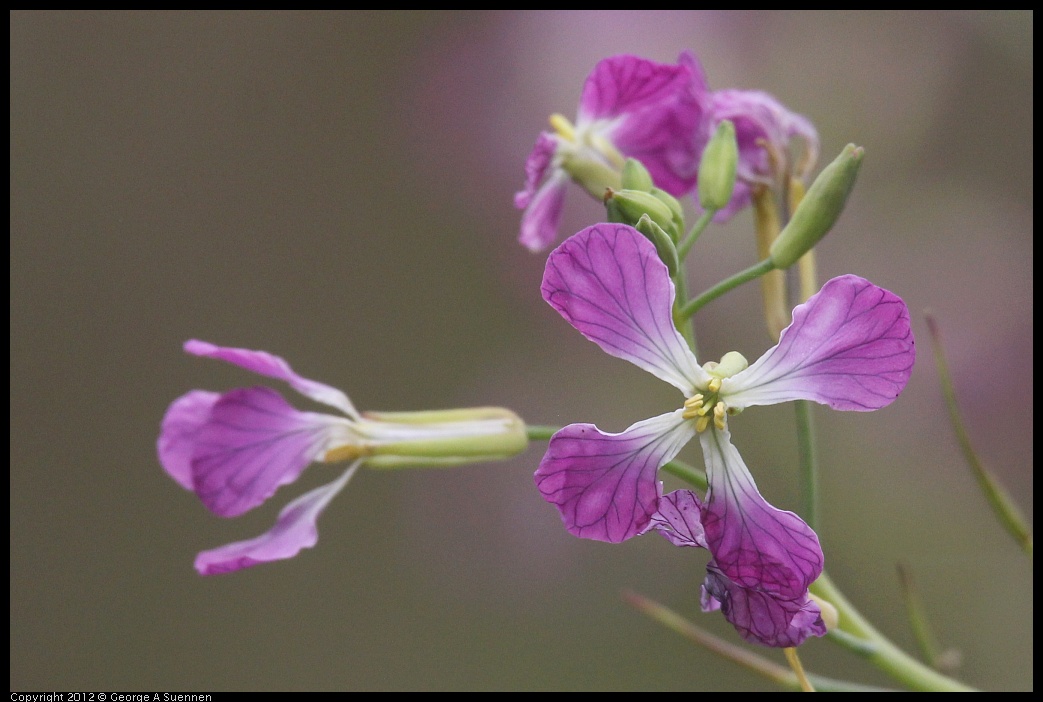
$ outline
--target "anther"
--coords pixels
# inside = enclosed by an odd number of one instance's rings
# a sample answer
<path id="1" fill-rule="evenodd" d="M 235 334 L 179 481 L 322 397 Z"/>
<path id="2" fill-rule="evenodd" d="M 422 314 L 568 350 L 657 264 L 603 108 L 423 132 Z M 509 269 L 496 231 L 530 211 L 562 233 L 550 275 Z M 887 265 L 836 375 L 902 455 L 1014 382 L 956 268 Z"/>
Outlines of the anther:
<path id="1" fill-rule="evenodd" d="M 549 122 L 555 132 L 568 141 L 575 142 L 576 140 L 575 128 L 569 120 L 561 114 L 556 113 L 549 116 Z"/>

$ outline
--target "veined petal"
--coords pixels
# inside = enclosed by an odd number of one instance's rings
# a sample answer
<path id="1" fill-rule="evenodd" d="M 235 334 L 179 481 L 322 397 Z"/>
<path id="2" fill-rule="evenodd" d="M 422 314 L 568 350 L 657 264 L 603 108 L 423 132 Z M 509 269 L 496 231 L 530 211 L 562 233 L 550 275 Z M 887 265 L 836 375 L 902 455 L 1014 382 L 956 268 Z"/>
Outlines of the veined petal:
<path id="1" fill-rule="evenodd" d="M 157 443 L 157 451 L 161 464 L 168 474 L 187 490 L 193 490 L 191 459 L 196 446 L 198 432 L 208 422 L 213 405 L 220 399 L 219 393 L 198 390 L 187 393 L 171 403 L 162 421 L 160 434 Z"/>
<path id="2" fill-rule="evenodd" d="M 587 338 L 612 355 L 629 361 L 673 385 L 690 397 L 708 378 L 673 323 L 672 312 L 675 292 L 666 265 L 659 259 L 654 244 L 628 225 L 604 223 L 585 228 L 562 243 L 548 258 L 542 288 L 543 298 Z"/>
<path id="3" fill-rule="evenodd" d="M 557 149 L 557 141 L 554 136 L 546 132 L 541 132 L 525 164 L 526 181 L 524 189 L 515 194 L 515 207 L 519 209 L 527 208 L 536 192 L 539 185 L 547 174 Z"/>
<path id="4" fill-rule="evenodd" d="M 660 63 L 631 55 L 617 55 L 599 61 L 587 78 L 583 88 L 577 118 L 578 122 L 587 123 L 601 119 L 611 119 L 626 113 L 672 100 L 677 93 L 688 89 L 691 78 L 690 70 L 685 66 Z"/>
<path id="5" fill-rule="evenodd" d="M 700 434 L 709 484 L 702 519 L 708 546 L 718 567 L 726 577 L 742 587 L 755 589 L 782 599 L 793 599 L 805 594 L 810 584 L 820 575 L 823 565 L 823 556 L 817 534 L 794 513 L 774 508 L 760 494 L 737 449 L 731 444 L 729 432 L 712 426 Z"/>
<path id="6" fill-rule="evenodd" d="M 787 599 L 756 589 L 743 587 L 730 580 L 711 560 L 707 567 L 707 576 L 703 584 L 702 597 L 704 611 L 712 611 L 720 608 L 726 619 L 734 626 L 742 638 L 752 643 L 775 647 L 798 647 L 809 635 L 824 636 L 827 631 L 818 606 L 811 600 L 806 591 L 798 597 Z"/>
<path id="7" fill-rule="evenodd" d="M 661 497 L 658 503 L 658 511 L 652 517 L 650 526 L 655 529 L 668 540 L 677 546 L 708 548 L 701 519 L 702 505 L 697 495 L 689 490 L 678 490 Z"/>
<path id="8" fill-rule="evenodd" d="M 692 423 L 681 416 L 682 410 L 673 412 L 636 423 L 620 434 L 606 434 L 591 424 L 575 424 L 567 426 L 554 435 L 535 474 L 535 481 L 544 499 L 558 507 L 567 530 L 575 536 L 611 542 L 620 542 L 644 532 L 657 508 L 661 488 L 655 476 L 662 465 L 673 459 L 695 432 Z"/>
<path id="9" fill-rule="evenodd" d="M 552 174 L 535 193 L 522 216 L 519 242 L 532 252 L 543 251 L 556 240 L 564 206 L 569 176 L 563 170 L 554 170 Z"/>
<path id="10" fill-rule="evenodd" d="M 747 369 L 723 381 L 721 395 L 731 407 L 774 404 L 797 399 L 813 400 L 837 410 L 870 411 L 889 405 L 902 392 L 911 374 L 915 358 L 915 350 L 908 309 L 898 296 L 857 276 L 847 275 L 829 280 L 821 290 L 793 310 L 793 322 L 782 332 L 779 344 L 768 351 Z"/>
<path id="11" fill-rule="evenodd" d="M 227 517 L 237 516 L 263 503 L 282 485 L 293 482 L 310 463 L 321 456 L 334 444 L 343 443 L 350 432 L 348 420 L 339 417 L 296 410 L 270 388 L 256 387 L 234 390 L 224 394 L 213 405 L 208 420 L 197 430 L 192 457 L 193 488 L 205 505 L 216 514 Z"/>
<path id="12" fill-rule="evenodd" d="M 674 196 L 680 196 L 692 190 L 697 180 L 699 159 L 706 141 L 706 131 L 701 129 L 703 107 L 694 96 L 676 99 L 671 105 L 631 113 L 615 122 L 606 135 L 621 152 L 642 162 L 648 170 L 656 185 Z"/>
<path id="13" fill-rule="evenodd" d="M 301 549 L 313 547 L 318 539 L 317 520 L 334 496 L 342 490 L 360 465 L 356 462 L 335 481 L 310 491 L 288 504 L 280 513 L 274 526 L 267 532 L 253 539 L 233 543 L 199 553 L 195 561 L 195 567 L 201 575 L 223 574 L 240 570 L 262 563 L 291 558 L 297 555 Z"/>
<path id="14" fill-rule="evenodd" d="M 333 407 L 355 419 L 359 419 L 359 414 L 345 394 L 336 388 L 303 377 L 297 374 L 284 359 L 267 352 L 229 347 L 220 347 L 208 342 L 196 340 L 190 340 L 184 343 L 184 350 L 193 355 L 223 360 L 267 377 L 285 381 L 298 392 L 316 401 Z"/>

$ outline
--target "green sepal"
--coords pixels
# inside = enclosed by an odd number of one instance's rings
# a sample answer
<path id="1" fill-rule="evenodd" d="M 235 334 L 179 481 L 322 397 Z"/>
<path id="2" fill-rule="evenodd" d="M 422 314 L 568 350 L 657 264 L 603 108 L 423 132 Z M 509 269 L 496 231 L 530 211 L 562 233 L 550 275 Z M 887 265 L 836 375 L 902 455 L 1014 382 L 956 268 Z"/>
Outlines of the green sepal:
<path id="1" fill-rule="evenodd" d="M 660 258 L 667 267 L 671 278 L 675 277 L 679 268 L 679 259 L 673 239 L 654 221 L 646 214 L 639 219 L 635 226 L 638 231 L 653 243 Z"/>

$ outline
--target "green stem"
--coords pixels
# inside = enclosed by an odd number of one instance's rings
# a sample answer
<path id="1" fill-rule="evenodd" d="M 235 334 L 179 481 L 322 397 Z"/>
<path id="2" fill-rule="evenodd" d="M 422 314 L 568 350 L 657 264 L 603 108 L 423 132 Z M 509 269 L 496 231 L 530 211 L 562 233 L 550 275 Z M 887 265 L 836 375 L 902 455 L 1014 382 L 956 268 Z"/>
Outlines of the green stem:
<path id="1" fill-rule="evenodd" d="M 802 504 L 801 516 L 812 529 L 818 530 L 818 462 L 815 441 L 814 423 L 811 402 L 806 400 L 796 400 L 795 405 L 799 463 L 798 483 Z"/>
<path id="2" fill-rule="evenodd" d="M 675 460 L 669 462 L 662 466 L 661 470 L 683 480 L 688 483 L 705 492 L 708 487 L 708 483 L 707 478 L 704 472 L 694 467 L 680 461 Z"/>
<path id="3" fill-rule="evenodd" d="M 679 259 L 683 262 L 693 245 L 711 221 L 717 210 L 705 210 L 679 245 L 677 249 Z"/>
<path id="4" fill-rule="evenodd" d="M 910 573 L 904 565 L 900 563 L 897 566 L 898 576 L 902 597 L 905 603 L 911 629 L 923 655 L 932 667 L 940 670 L 941 649 L 934 634 L 921 598 Z"/>
<path id="5" fill-rule="evenodd" d="M 713 635 L 690 622 L 678 613 L 642 595 L 631 592 L 623 592 L 623 599 L 636 609 L 672 631 L 715 654 L 766 678 L 789 690 L 799 691 L 801 686 L 796 674 L 782 666 L 746 648 L 733 644 Z M 832 679 L 812 674 L 808 676 L 816 689 L 820 691 L 888 691 L 881 688 L 871 687 L 852 682 Z"/>
<path id="6" fill-rule="evenodd" d="M 529 440 L 538 441 L 545 441 L 550 439 L 561 427 L 545 425 L 526 425 L 526 433 Z"/>
<path id="7" fill-rule="evenodd" d="M 680 317 L 680 309 L 687 298 L 687 271 L 681 259 L 675 279 L 676 297 L 672 312 L 676 326 L 688 344 L 694 355 L 698 358 L 698 353 L 695 338 L 693 321 L 689 318 Z"/>
<path id="8" fill-rule="evenodd" d="M 811 592 L 833 604 L 839 612 L 839 631 L 846 635 L 829 636 L 831 640 L 864 657 L 880 669 L 913 690 L 922 691 L 976 691 L 970 687 L 933 669 L 904 652 L 873 627 L 836 587 L 824 572 L 810 587 Z"/>
<path id="9" fill-rule="evenodd" d="M 679 311 L 679 317 L 686 320 L 707 304 L 735 288 L 774 270 L 774 266 L 770 258 L 762 261 L 720 282 L 683 305 Z"/>
<path id="10" fill-rule="evenodd" d="M 979 459 L 971 443 L 970 437 L 962 419 L 941 341 L 938 326 L 933 316 L 929 313 L 925 315 L 933 346 L 936 364 L 951 423 L 966 461 L 1000 522 L 1031 559 L 1033 551 L 1033 538 L 1031 530 L 1017 506 L 1003 487 L 985 467 Z"/>

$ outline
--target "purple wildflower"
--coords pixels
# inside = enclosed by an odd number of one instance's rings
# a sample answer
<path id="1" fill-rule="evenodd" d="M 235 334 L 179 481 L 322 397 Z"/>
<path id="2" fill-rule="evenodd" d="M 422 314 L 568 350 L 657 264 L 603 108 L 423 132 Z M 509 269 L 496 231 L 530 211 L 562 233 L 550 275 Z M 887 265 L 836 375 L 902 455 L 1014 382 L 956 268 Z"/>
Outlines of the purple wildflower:
<path id="1" fill-rule="evenodd" d="M 793 323 L 783 331 L 779 343 L 750 366 L 736 353 L 726 354 L 721 362 L 700 366 L 673 323 L 674 286 L 652 243 L 629 225 L 601 223 L 582 230 L 555 249 L 548 258 L 542 289 L 544 299 L 581 333 L 610 354 L 629 361 L 680 389 L 686 398 L 680 409 L 638 422 L 619 434 L 604 433 L 592 424 L 569 424 L 554 435 L 534 477 L 542 496 L 558 507 L 567 530 L 577 536 L 617 543 L 647 531 L 663 511 L 658 469 L 676 456 L 687 442 L 698 434 L 706 464 L 709 490 L 699 510 L 700 537 L 712 554 L 712 574 L 705 587 L 741 631 L 745 625 L 754 639 L 769 645 L 787 645 L 792 636 L 781 629 L 763 639 L 748 618 L 777 606 L 804 611 L 808 587 L 821 573 L 823 558 L 816 534 L 795 514 L 774 508 L 759 494 L 752 476 L 731 441 L 726 419 L 748 407 L 806 398 L 840 410 L 868 411 L 887 406 L 900 394 L 910 375 L 915 355 L 908 310 L 898 297 L 853 274 L 834 278 L 805 303 L 793 309 Z"/>
<path id="2" fill-rule="evenodd" d="M 755 188 L 766 187 L 780 190 L 790 176 L 802 180 L 810 173 L 818 158 L 819 141 L 816 129 L 808 119 L 789 110 L 770 94 L 760 91 L 727 89 L 712 92 L 704 127 L 711 135 L 721 121 L 729 120 L 734 124 L 738 151 L 735 187 L 729 204 L 715 215 L 715 221 L 726 221 L 743 208 L 750 204 Z M 803 152 L 796 163 L 792 163 L 794 139 L 803 141 Z"/>
<path id="3" fill-rule="evenodd" d="M 575 125 L 557 113 L 550 118 L 554 132 L 541 132 L 526 162 L 525 188 L 515 195 L 515 206 L 524 210 L 519 241 L 533 252 L 546 249 L 557 237 L 569 179 L 575 180 L 600 199 L 608 186 L 619 187 L 618 180 L 625 156 L 639 159 L 648 170 L 657 186 L 677 197 L 691 190 L 697 177 L 698 158 L 705 140 L 700 126 L 709 100 L 701 67 L 691 52 L 684 52 L 676 65 L 664 64 L 630 55 L 620 55 L 601 60 L 584 83 Z"/>
<path id="4" fill-rule="evenodd" d="M 819 608 L 805 589 L 793 595 L 757 585 L 747 586 L 728 577 L 712 557 L 707 566 L 707 574 L 702 587 L 701 605 L 705 612 L 720 610 L 743 638 L 752 643 L 782 647 L 799 646 L 809 635 L 822 636 L 827 632 Z M 709 548 L 702 522 L 704 507 L 695 493 L 688 490 L 678 490 L 663 496 L 659 502 L 659 511 L 652 517 L 652 526 L 676 546 Z M 808 547 L 806 555 L 815 558 L 818 547 L 817 536 L 794 514 L 777 510 L 776 520 L 804 533 L 801 541 Z"/>
<path id="5" fill-rule="evenodd" d="M 340 492 L 361 464 L 383 467 L 412 466 L 446 466 L 507 457 L 526 447 L 525 425 L 511 411 L 494 407 L 407 413 L 359 413 L 342 391 L 296 374 L 284 359 L 262 351 L 217 346 L 193 339 L 184 344 L 186 353 L 223 360 L 267 377 L 287 382 L 293 389 L 312 400 L 337 410 L 339 414 L 298 411 L 272 389 L 263 387 L 241 388 L 221 394 L 200 390 L 191 391 L 171 403 L 163 419 L 157 445 L 160 462 L 168 474 L 183 487 L 194 492 L 208 509 L 222 517 L 236 517 L 264 503 L 281 486 L 294 482 L 311 462 L 350 462 L 350 466 L 334 481 L 298 497 L 281 511 L 273 528 L 259 537 L 202 552 L 196 557 L 195 568 L 203 575 L 230 572 L 266 562 L 290 558 L 317 542 L 316 521 L 334 496 Z"/>

